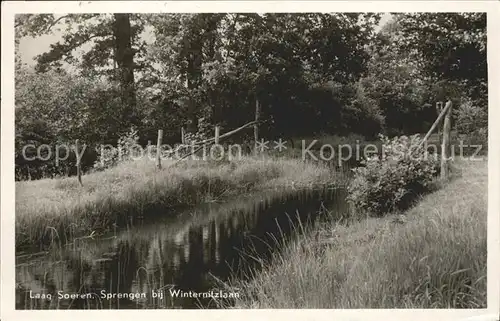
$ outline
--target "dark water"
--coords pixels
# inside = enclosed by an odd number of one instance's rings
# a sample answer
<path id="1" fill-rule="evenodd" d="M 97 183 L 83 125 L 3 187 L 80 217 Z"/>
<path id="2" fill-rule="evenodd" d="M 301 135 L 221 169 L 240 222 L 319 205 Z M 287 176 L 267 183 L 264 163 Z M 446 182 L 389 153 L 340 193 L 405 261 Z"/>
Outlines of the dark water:
<path id="1" fill-rule="evenodd" d="M 326 213 L 320 209 L 327 205 L 331 214 L 344 212 L 344 191 L 338 189 L 288 192 L 267 191 L 220 204 L 212 203 L 184 213 L 173 219 L 144 224 L 97 240 L 85 239 L 66 246 L 56 246 L 50 251 L 41 255 L 16 258 L 16 309 L 68 309 L 191 308 L 216 308 L 221 301 L 230 306 L 234 296 L 240 295 L 237 289 L 230 289 L 223 283 L 234 277 L 246 280 L 279 250 L 278 243 L 286 242 L 296 233 L 300 233 L 303 227 L 313 224 Z"/>

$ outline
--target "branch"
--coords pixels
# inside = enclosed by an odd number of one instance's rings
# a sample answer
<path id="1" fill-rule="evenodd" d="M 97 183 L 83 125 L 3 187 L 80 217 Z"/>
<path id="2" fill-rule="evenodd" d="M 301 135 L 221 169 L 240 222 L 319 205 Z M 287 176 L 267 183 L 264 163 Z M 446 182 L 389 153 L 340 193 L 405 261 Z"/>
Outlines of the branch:
<path id="1" fill-rule="evenodd" d="M 37 60 L 39 64 L 50 64 L 50 63 L 61 59 L 69 53 L 79 47 L 91 40 L 98 37 L 103 37 L 107 35 L 95 34 L 88 37 L 76 43 L 72 44 L 62 44 L 58 41 L 55 45 L 51 45 L 52 49 L 48 52 L 41 54 L 37 56 Z M 49 57 L 53 54 L 56 54 L 56 58 L 52 59 L 46 58 L 45 57 Z M 45 59 L 48 61 L 43 61 L 44 57 Z"/>
<path id="2" fill-rule="evenodd" d="M 45 33 L 48 33 L 52 27 L 54 27 L 57 23 L 63 19 L 64 19 L 70 16 L 69 13 L 68 15 L 64 15 L 60 17 L 54 21 L 46 28 Z"/>
<path id="3" fill-rule="evenodd" d="M 59 22 L 63 19 L 64 19 L 70 16 L 70 14 L 68 14 L 60 17 L 56 19 L 45 27 L 40 27 L 29 33 L 32 36 L 40 35 L 49 33 L 52 27 L 53 27 Z M 28 19 L 22 20 L 18 20 L 18 22 L 13 26 L 16 28 L 20 27 L 25 24 L 30 24 L 30 20 L 28 16 Z"/>

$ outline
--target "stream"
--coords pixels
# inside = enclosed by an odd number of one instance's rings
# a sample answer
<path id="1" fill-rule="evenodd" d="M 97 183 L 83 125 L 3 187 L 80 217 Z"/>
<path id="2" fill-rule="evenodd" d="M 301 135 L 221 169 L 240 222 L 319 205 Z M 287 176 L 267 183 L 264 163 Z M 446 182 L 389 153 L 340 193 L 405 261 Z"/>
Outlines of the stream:
<path id="1" fill-rule="evenodd" d="M 16 257 L 16 309 L 95 309 L 218 308 L 222 302 L 229 307 L 239 292 L 224 285 L 231 279 L 248 280 L 257 271 L 267 264 L 291 238 L 325 217 L 325 207 L 332 216 L 345 211 L 345 191 L 341 189 L 316 189 L 311 190 L 285 191 L 275 190 L 259 192 L 218 203 L 207 203 L 169 218 L 146 222 L 94 239 L 90 238 L 78 239 L 71 244 L 54 246 L 51 250 L 41 254 L 24 255 Z"/>

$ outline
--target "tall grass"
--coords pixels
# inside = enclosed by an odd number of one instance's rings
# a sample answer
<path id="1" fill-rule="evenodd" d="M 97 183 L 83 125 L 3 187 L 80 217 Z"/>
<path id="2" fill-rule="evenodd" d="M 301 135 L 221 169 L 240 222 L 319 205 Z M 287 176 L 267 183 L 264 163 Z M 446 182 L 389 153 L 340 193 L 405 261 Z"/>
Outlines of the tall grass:
<path id="1" fill-rule="evenodd" d="M 419 204 L 405 213 L 404 218 L 394 215 L 378 218 L 370 218 L 345 224 L 328 223 L 319 231 L 307 233 L 290 243 L 271 265 L 258 272 L 251 281 L 236 284 L 243 292 L 236 306 L 242 308 L 482 308 L 486 307 L 487 207 L 487 161 L 470 161 L 461 163 L 463 176 L 453 181 L 443 189 L 424 197 Z"/>
<path id="2" fill-rule="evenodd" d="M 75 178 L 53 179 L 16 183 L 16 246 L 18 250 L 25 247 L 41 247 L 55 242 L 64 243 L 74 238 L 96 233 L 105 232 L 116 227 L 123 227 L 139 217 L 147 218 L 156 213 L 163 215 L 172 215 L 175 209 L 190 206 L 207 201 L 257 189 L 276 188 L 296 188 L 331 183 L 336 179 L 328 168 L 319 164 L 305 163 L 299 160 L 246 157 L 240 160 L 218 162 L 202 161 L 186 161 L 173 166 L 167 162 L 162 170 L 156 170 L 154 162 L 147 159 L 128 162 L 106 171 L 83 176 L 84 187 L 80 187 Z"/>

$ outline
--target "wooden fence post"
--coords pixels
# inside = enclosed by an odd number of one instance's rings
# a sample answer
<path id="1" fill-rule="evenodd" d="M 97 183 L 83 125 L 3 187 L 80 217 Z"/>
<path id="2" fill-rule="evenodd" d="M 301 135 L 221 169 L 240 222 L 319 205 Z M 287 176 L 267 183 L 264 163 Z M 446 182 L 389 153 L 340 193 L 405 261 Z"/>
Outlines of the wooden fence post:
<path id="1" fill-rule="evenodd" d="M 219 146 L 220 134 L 220 127 L 216 125 L 215 128 L 214 145 L 213 144 L 211 148 L 214 148 L 214 146 Z M 210 149 L 210 156 L 216 158 L 214 159 L 218 159 L 221 155 L 217 150 L 217 148 L 214 156 L 212 149 Z"/>
<path id="2" fill-rule="evenodd" d="M 215 126 L 215 136 L 214 138 L 215 144 L 219 144 L 219 138 L 220 128 L 219 126 Z"/>
<path id="3" fill-rule="evenodd" d="M 448 176 L 449 167 L 448 160 L 449 155 L 448 154 L 450 150 L 450 141 L 451 123 L 452 101 L 448 100 L 449 101 L 445 104 L 449 106 L 445 116 L 443 128 L 443 137 L 441 151 L 441 179 L 446 180 Z"/>
<path id="4" fill-rule="evenodd" d="M 443 106 L 443 102 L 436 102 L 436 106 L 437 114 L 439 115 L 442 111 L 444 107 Z M 442 125 L 440 124 L 438 124 L 437 129 L 439 144 L 443 143 L 442 142 L 441 136 L 442 130 Z"/>
<path id="5" fill-rule="evenodd" d="M 81 166 L 79 156 L 79 141 L 80 140 L 76 139 L 75 144 L 76 163 L 77 173 L 77 177 L 79 182 L 81 186 L 83 186 L 81 176 Z"/>
<path id="6" fill-rule="evenodd" d="M 158 130 L 157 146 L 156 157 L 156 165 L 158 169 L 161 169 L 161 148 L 162 142 L 163 130 L 159 129 L 161 130 Z"/>
<path id="7" fill-rule="evenodd" d="M 184 145 L 185 145 L 185 131 L 184 127 L 181 127 L 181 144 Z"/>
<path id="8" fill-rule="evenodd" d="M 256 122 L 254 126 L 254 138 L 255 144 L 254 146 L 255 150 L 255 154 L 257 154 L 257 143 L 259 139 L 259 124 L 258 124 L 260 117 L 260 104 L 258 99 L 256 99 L 255 114 L 255 122 Z"/>

